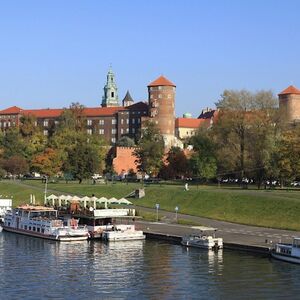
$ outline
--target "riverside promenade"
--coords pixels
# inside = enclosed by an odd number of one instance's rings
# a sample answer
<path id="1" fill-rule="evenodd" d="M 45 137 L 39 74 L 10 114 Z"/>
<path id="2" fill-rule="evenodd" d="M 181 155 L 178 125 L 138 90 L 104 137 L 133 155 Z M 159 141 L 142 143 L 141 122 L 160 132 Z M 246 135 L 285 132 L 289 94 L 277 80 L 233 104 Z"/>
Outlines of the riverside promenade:
<path id="1" fill-rule="evenodd" d="M 178 214 L 178 219 L 183 219 L 204 226 L 218 229 L 217 236 L 223 238 L 224 248 L 251 251 L 253 252 L 268 253 L 274 244 L 280 241 L 282 242 L 291 243 L 293 237 L 298 236 L 300 237 L 300 231 L 295 231 L 283 230 L 245 225 L 221 221 L 206 218 L 187 215 L 182 214 Z M 138 221 L 136 225 L 139 228 L 144 231 L 148 238 L 159 238 L 176 242 L 180 242 L 182 236 L 196 231 L 189 226 L 176 224 L 175 221 L 176 216 L 175 213 L 159 210 L 160 219 L 165 221 L 153 222 Z M 147 208 L 136 206 L 136 209 L 147 212 L 155 213 L 156 209 Z"/>

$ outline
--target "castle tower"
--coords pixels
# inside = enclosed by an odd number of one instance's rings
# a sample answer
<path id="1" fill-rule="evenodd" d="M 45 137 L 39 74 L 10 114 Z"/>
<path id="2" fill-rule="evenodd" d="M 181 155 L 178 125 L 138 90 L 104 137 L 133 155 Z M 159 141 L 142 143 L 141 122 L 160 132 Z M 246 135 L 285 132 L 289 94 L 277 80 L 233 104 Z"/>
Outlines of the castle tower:
<path id="1" fill-rule="evenodd" d="M 122 101 L 123 106 L 126 107 L 134 104 L 134 100 L 132 98 L 129 92 L 128 90 L 123 100 Z"/>
<path id="2" fill-rule="evenodd" d="M 118 97 L 118 89 L 115 80 L 115 76 L 111 68 L 110 68 L 107 75 L 107 81 L 105 86 L 104 87 L 104 95 L 102 98 L 102 102 L 101 106 L 104 107 L 115 107 L 119 106 Z"/>
<path id="3" fill-rule="evenodd" d="M 291 85 L 280 93 L 278 95 L 279 99 L 279 103 L 280 117 L 281 115 L 283 121 L 288 123 L 300 121 L 300 90 L 295 87 Z"/>
<path id="4" fill-rule="evenodd" d="M 148 86 L 149 115 L 151 121 L 152 119 L 159 129 L 164 138 L 166 145 L 170 145 L 173 142 L 175 134 L 175 95 L 176 85 L 167 79 L 163 76 L 161 76 L 152 82 Z"/>

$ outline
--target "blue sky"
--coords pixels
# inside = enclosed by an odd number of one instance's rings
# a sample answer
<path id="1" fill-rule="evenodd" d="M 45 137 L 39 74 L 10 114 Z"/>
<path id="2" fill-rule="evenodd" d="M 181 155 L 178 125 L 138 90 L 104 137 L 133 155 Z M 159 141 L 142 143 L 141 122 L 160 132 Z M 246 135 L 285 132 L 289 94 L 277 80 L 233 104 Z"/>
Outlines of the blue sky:
<path id="1" fill-rule="evenodd" d="M 214 106 L 224 89 L 249 89 L 253 91 L 263 89 L 270 89 L 276 94 L 292 83 L 300 88 L 300 20 L 299 16 L 300 1 L 253 0 L 245 1 L 156 0 L 146 1 L 112 0 L 108 1 L 76 0 L 36 0 L 0 0 L 0 109 L 15 105 L 25 108 L 49 108 L 67 107 L 72 102 L 79 102 L 89 107 L 100 106 L 107 71 L 111 63 L 116 76 L 116 80 L 119 88 L 119 98 L 123 98 L 128 88 L 135 101 L 147 100 L 147 84 L 162 74 L 177 85 L 176 115 L 180 116 L 185 112 L 191 112 L 196 118 L 202 108 Z"/>

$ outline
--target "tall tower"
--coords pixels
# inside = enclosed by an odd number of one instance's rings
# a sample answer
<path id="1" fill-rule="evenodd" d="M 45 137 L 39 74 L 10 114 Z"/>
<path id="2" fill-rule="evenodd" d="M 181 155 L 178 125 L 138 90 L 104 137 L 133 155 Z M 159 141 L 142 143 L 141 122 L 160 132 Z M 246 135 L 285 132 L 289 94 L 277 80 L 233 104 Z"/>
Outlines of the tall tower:
<path id="1" fill-rule="evenodd" d="M 166 146 L 172 144 L 174 139 L 175 133 L 175 95 L 176 85 L 163 76 L 161 76 L 152 82 L 148 86 L 149 115 L 149 116 L 155 123 L 159 129 L 164 138 Z"/>
<path id="2" fill-rule="evenodd" d="M 102 102 L 101 106 L 104 107 L 114 107 L 119 106 L 118 97 L 118 90 L 117 86 L 115 82 L 115 76 L 111 68 L 110 66 L 110 68 L 107 75 L 107 81 L 104 87 L 104 94 L 102 98 Z"/>
<path id="3" fill-rule="evenodd" d="M 280 115 L 283 121 L 288 123 L 295 122 L 299 122 L 300 120 L 300 90 L 295 87 L 291 85 L 280 93 L 278 94 L 279 100 L 279 105 Z"/>

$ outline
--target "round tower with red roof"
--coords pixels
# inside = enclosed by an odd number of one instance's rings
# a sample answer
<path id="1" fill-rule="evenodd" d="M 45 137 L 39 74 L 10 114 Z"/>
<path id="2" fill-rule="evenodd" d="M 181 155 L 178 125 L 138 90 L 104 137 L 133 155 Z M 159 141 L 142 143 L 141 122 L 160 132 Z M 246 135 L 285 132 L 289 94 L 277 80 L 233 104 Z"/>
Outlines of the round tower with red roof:
<path id="1" fill-rule="evenodd" d="M 164 136 L 166 146 L 174 141 L 175 129 L 175 95 L 176 85 L 163 76 L 161 76 L 155 80 L 148 85 L 149 116 L 151 120 L 153 120 L 159 129 L 161 134 Z"/>
<path id="2" fill-rule="evenodd" d="M 279 104 L 280 114 L 283 121 L 288 123 L 295 122 L 299 122 L 300 120 L 300 90 L 295 87 L 291 85 L 280 93 L 278 94 L 279 98 Z"/>

